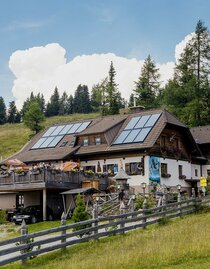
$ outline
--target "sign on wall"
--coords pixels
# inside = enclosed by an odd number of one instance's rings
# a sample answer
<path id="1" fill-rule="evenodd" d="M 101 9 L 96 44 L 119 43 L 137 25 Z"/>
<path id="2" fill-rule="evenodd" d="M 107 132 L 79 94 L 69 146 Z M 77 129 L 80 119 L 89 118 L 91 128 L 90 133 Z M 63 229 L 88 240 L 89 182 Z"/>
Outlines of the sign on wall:
<path id="1" fill-rule="evenodd" d="M 160 182 L 160 158 L 158 157 L 151 156 L 149 159 L 149 180 L 153 181 Z"/>
<path id="2" fill-rule="evenodd" d="M 200 177 L 200 186 L 202 187 L 206 187 L 207 185 L 207 179 L 203 176 L 204 177 Z"/>

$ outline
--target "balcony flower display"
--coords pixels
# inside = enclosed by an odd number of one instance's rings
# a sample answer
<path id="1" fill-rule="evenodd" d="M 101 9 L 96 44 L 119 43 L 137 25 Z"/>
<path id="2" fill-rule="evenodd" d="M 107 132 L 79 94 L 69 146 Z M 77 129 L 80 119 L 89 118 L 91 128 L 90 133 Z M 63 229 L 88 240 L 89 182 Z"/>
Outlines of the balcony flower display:
<path id="1" fill-rule="evenodd" d="M 166 178 L 170 178 L 171 176 L 171 174 L 167 173 L 163 173 L 162 172 L 161 177 Z"/>

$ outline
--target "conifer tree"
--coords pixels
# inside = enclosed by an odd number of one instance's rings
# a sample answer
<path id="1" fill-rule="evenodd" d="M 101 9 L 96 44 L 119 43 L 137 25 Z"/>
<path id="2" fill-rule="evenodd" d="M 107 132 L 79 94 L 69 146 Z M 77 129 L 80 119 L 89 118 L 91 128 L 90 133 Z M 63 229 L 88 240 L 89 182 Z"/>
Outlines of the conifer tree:
<path id="1" fill-rule="evenodd" d="M 29 108 L 26 112 L 23 119 L 24 120 L 24 124 L 29 128 L 36 133 L 37 133 L 43 128 L 41 124 L 44 120 L 45 120 L 44 115 L 40 108 L 39 104 L 35 101 L 33 102 L 31 102 L 30 106 L 29 104 Z"/>
<path id="2" fill-rule="evenodd" d="M 141 74 L 137 82 L 135 82 L 135 87 L 134 92 L 137 97 L 137 105 L 140 105 L 145 107 L 146 108 L 153 108 L 157 106 L 156 99 L 159 93 L 160 85 L 159 79 L 160 77 L 159 70 L 156 66 L 154 61 L 152 60 L 150 55 L 149 55 L 144 62 L 144 64 L 141 70 Z"/>
<path id="3" fill-rule="evenodd" d="M 51 95 L 50 100 L 47 104 L 46 111 L 46 113 L 45 113 L 47 117 L 56 116 L 59 114 L 60 106 L 60 98 L 59 94 L 58 89 L 59 88 L 55 87 L 54 93 Z"/>
<path id="4" fill-rule="evenodd" d="M 6 114 L 6 107 L 3 97 L 0 96 L 0 125 L 6 123 L 7 119 Z"/>
<path id="5" fill-rule="evenodd" d="M 8 123 L 15 123 L 20 122 L 20 117 L 19 113 L 17 109 L 14 101 L 11 101 L 9 104 L 8 112 L 8 116 L 7 119 Z"/>
<path id="6" fill-rule="evenodd" d="M 90 113 L 91 111 L 91 107 L 89 94 L 88 87 L 86 85 L 82 85 L 80 84 L 77 88 L 75 92 L 73 104 L 73 109 L 74 113 Z"/>

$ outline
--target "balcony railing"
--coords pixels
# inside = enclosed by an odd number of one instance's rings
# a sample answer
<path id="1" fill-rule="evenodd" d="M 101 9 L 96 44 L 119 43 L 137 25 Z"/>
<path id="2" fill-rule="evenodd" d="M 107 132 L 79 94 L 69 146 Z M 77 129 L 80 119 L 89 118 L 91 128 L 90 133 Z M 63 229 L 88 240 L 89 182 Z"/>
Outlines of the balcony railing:
<path id="1" fill-rule="evenodd" d="M 65 185 L 67 187 L 68 185 L 72 187 L 73 186 L 76 188 L 81 187 L 81 184 L 83 180 L 87 180 L 87 179 L 91 180 L 98 179 L 99 181 L 99 185 L 100 189 L 103 189 L 107 187 L 107 177 L 99 177 L 95 174 L 92 175 L 87 178 L 87 176 L 82 172 L 67 172 L 61 171 L 57 172 L 52 170 L 43 170 L 41 171 L 35 172 L 27 171 L 29 172 L 20 173 L 18 174 L 13 172 L 9 174 L 1 175 L 0 174 L 0 188 L 2 187 L 1 186 L 10 185 L 27 184 L 31 185 L 39 183 L 45 183 L 46 186 L 51 186 L 55 185 L 61 187 Z"/>

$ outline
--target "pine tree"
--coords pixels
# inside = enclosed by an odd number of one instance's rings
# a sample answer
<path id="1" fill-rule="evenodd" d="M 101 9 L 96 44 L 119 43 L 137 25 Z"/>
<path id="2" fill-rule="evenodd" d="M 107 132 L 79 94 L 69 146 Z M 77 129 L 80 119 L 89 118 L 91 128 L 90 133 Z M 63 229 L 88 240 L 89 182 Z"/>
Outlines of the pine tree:
<path id="1" fill-rule="evenodd" d="M 67 103 L 67 109 L 66 107 L 67 111 L 68 116 L 69 114 L 73 114 L 73 107 L 74 99 L 72 95 L 71 94 L 68 98 Z"/>
<path id="2" fill-rule="evenodd" d="M 99 111 L 105 104 L 106 89 L 108 84 L 108 78 L 105 78 L 99 83 L 93 86 L 91 92 L 91 104 L 93 111 Z"/>
<path id="3" fill-rule="evenodd" d="M 195 32 L 190 40 L 187 44 L 176 65 L 175 69 L 174 78 L 167 84 L 163 94 L 163 99 L 167 108 L 173 112 L 180 120 L 189 126 L 196 126 L 210 123 L 210 87 L 209 83 L 210 67 L 210 37 L 207 29 L 201 21 L 198 21 Z"/>
<path id="4" fill-rule="evenodd" d="M 3 97 L 0 96 L 0 125 L 6 123 L 7 119 L 6 114 L 6 107 Z"/>
<path id="5" fill-rule="evenodd" d="M 122 105 L 121 101 L 122 101 L 121 95 L 119 91 L 117 90 L 117 86 L 118 86 L 115 81 L 116 72 L 113 65 L 113 62 L 111 62 L 109 72 L 108 80 L 105 90 L 105 106 L 102 107 L 102 115 L 110 115 L 119 114 L 119 110 Z"/>
<path id="6" fill-rule="evenodd" d="M 76 198 L 76 206 L 73 213 L 72 220 L 75 222 L 79 222 L 84 221 L 89 219 L 89 216 L 87 212 L 86 211 L 86 207 L 84 201 L 79 193 Z M 90 226 L 91 225 L 83 225 L 79 226 L 73 229 L 75 230 L 79 230 L 84 229 Z M 84 236 L 82 235 L 84 234 L 80 235 L 80 237 Z"/>
<path id="7" fill-rule="evenodd" d="M 44 120 L 45 120 L 44 115 L 40 108 L 39 104 L 35 101 L 30 104 L 29 108 L 25 114 L 23 120 L 24 120 L 24 124 L 28 127 L 33 131 L 36 133 L 37 133 L 43 128 L 41 124 Z"/>
<path id="8" fill-rule="evenodd" d="M 150 55 L 149 55 L 144 62 L 144 64 L 141 70 L 141 74 L 137 82 L 135 82 L 135 87 L 134 92 L 137 97 L 137 105 L 140 105 L 145 107 L 146 108 L 153 108 L 157 106 L 156 99 L 159 93 L 160 85 L 159 79 L 160 77 L 159 70 L 156 66 L 154 61 L 152 60 Z"/>
<path id="9" fill-rule="evenodd" d="M 73 104 L 73 109 L 74 113 L 90 113 L 91 111 L 91 107 L 89 94 L 88 87 L 85 85 L 79 85 L 76 90 L 75 92 Z"/>
<path id="10" fill-rule="evenodd" d="M 8 123 L 17 123 L 18 118 L 19 120 L 19 115 L 18 115 L 19 113 L 17 109 L 14 101 L 10 101 L 12 102 L 9 102 L 8 115 L 7 119 Z"/>
<path id="11" fill-rule="evenodd" d="M 68 96 L 66 92 L 64 91 L 60 100 L 60 102 L 59 115 L 67 115 L 68 113 L 67 114 L 68 108 Z"/>
<path id="12" fill-rule="evenodd" d="M 45 114 L 47 117 L 56 116 L 59 114 L 60 106 L 60 98 L 59 94 L 58 89 L 56 86 L 54 92 L 50 98 L 50 100 L 47 104 L 46 110 Z"/>

